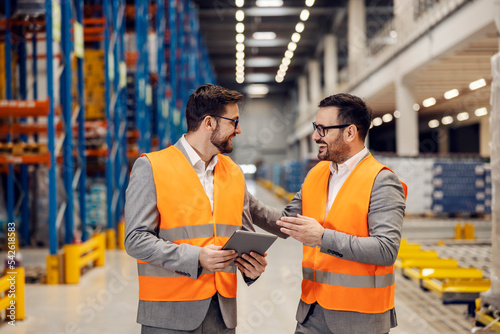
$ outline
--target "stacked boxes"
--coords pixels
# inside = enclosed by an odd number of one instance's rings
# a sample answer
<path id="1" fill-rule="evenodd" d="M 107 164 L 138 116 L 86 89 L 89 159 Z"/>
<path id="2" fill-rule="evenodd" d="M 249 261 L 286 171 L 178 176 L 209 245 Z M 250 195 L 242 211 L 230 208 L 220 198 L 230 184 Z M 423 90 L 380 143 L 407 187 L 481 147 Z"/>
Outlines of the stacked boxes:
<path id="1" fill-rule="evenodd" d="M 104 76 L 105 74 L 104 51 L 102 50 L 85 49 L 84 74 L 85 98 L 85 114 L 87 120 L 105 119 L 105 89 Z"/>
<path id="2" fill-rule="evenodd" d="M 5 45 L 4 43 L 0 43 L 0 100 L 6 98 L 5 93 L 6 87 L 5 82 L 6 80 L 5 75 Z"/>
<path id="3" fill-rule="evenodd" d="M 273 170 L 272 175 L 272 181 L 274 185 L 278 185 L 283 186 L 282 181 L 282 170 L 280 164 L 276 163 L 272 165 Z"/>
<path id="4" fill-rule="evenodd" d="M 301 163 L 297 161 L 289 161 L 284 164 L 284 188 L 287 192 L 294 193 L 299 191 L 303 182 L 302 169 Z"/>
<path id="5" fill-rule="evenodd" d="M 130 130 L 136 128 L 136 90 L 136 72 L 127 71 L 127 84 L 126 88 L 127 94 L 127 128 Z"/>
<path id="6" fill-rule="evenodd" d="M 106 217 L 106 185 L 99 183 L 93 183 L 90 188 L 89 192 L 86 196 L 86 219 L 88 226 L 94 229 L 99 227 L 104 228 L 106 225 L 107 220 Z"/>
<path id="7" fill-rule="evenodd" d="M 492 206 L 492 186 L 491 169 L 491 165 L 489 164 L 485 164 L 484 167 L 484 177 L 485 187 L 484 208 L 484 213 L 487 214 L 491 214 Z"/>

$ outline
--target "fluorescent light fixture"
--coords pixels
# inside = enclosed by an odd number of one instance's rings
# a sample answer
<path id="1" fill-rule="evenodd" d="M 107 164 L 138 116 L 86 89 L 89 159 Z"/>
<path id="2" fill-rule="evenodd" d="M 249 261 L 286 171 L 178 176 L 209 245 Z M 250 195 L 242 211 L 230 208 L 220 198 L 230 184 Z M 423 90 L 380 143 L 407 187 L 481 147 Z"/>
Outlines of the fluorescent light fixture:
<path id="1" fill-rule="evenodd" d="M 475 115 L 478 117 L 484 116 L 488 114 L 488 111 L 486 107 L 481 107 L 483 108 L 479 108 L 475 110 Z"/>
<path id="2" fill-rule="evenodd" d="M 281 70 L 278 70 L 277 74 L 280 76 L 284 77 L 286 74 L 286 72 Z"/>
<path id="3" fill-rule="evenodd" d="M 453 123 L 453 117 L 451 116 L 446 116 L 442 118 L 441 123 L 445 125 L 447 125 Z"/>
<path id="4" fill-rule="evenodd" d="M 486 82 L 484 78 L 477 80 L 473 82 L 471 82 L 469 86 L 470 90 L 475 90 L 482 87 L 486 86 Z"/>
<path id="5" fill-rule="evenodd" d="M 245 64 L 245 60 L 243 59 L 237 59 L 236 61 L 236 65 L 241 66 L 243 66 Z"/>
<path id="6" fill-rule="evenodd" d="M 239 51 L 244 51 L 245 49 L 245 48 L 244 44 L 240 43 L 239 42 L 236 46 L 236 50 Z"/>
<path id="7" fill-rule="evenodd" d="M 275 78 L 276 82 L 280 83 L 283 82 L 284 78 L 284 77 L 277 75 Z"/>
<path id="8" fill-rule="evenodd" d="M 392 30 L 389 32 L 389 36 L 394 39 L 396 39 L 398 35 L 397 32 L 398 31 Z"/>
<path id="9" fill-rule="evenodd" d="M 269 90 L 269 88 L 267 85 L 263 84 L 252 84 L 247 87 L 247 93 L 251 95 L 264 95 L 268 94 Z"/>
<path id="10" fill-rule="evenodd" d="M 244 52 L 242 52 L 238 51 L 236 54 L 236 58 L 239 59 L 244 59 L 245 55 Z"/>
<path id="11" fill-rule="evenodd" d="M 257 170 L 256 166 L 253 164 L 242 164 L 238 166 L 240 166 L 244 174 L 255 174 Z"/>
<path id="12" fill-rule="evenodd" d="M 300 22 L 298 23 L 297 23 L 295 28 L 296 32 L 301 33 L 304 31 L 305 27 L 304 23 Z"/>
<path id="13" fill-rule="evenodd" d="M 459 93 L 458 89 L 454 89 L 450 90 L 444 93 L 444 98 L 447 99 L 451 99 L 458 96 L 459 94 Z"/>
<path id="14" fill-rule="evenodd" d="M 429 128 L 437 128 L 439 125 L 440 124 L 438 120 L 437 119 L 433 119 L 434 120 L 430 120 L 428 123 Z"/>
<path id="15" fill-rule="evenodd" d="M 285 72 L 288 70 L 288 66 L 284 64 L 281 64 L 279 68 L 281 70 Z"/>
<path id="16" fill-rule="evenodd" d="M 436 99 L 432 97 L 430 98 L 428 98 L 423 101 L 422 104 L 424 107 L 428 107 L 432 106 L 436 104 Z"/>
<path id="17" fill-rule="evenodd" d="M 314 4 L 315 0 L 306 0 L 305 3 L 307 7 L 312 7 Z"/>
<path id="18" fill-rule="evenodd" d="M 245 16 L 244 11 L 242 10 L 238 10 L 237 12 L 236 10 L 235 16 L 236 20 L 241 22 L 242 21 L 244 20 Z"/>
<path id="19" fill-rule="evenodd" d="M 419 111 L 420 109 L 420 105 L 417 103 L 416 102 L 413 106 L 413 110 L 415 111 Z"/>
<path id="20" fill-rule="evenodd" d="M 295 34 L 294 32 L 291 38 L 292 42 L 297 43 L 300 41 L 301 35 L 299 33 L 295 32 Z"/>
<path id="21" fill-rule="evenodd" d="M 288 50 L 293 51 L 295 51 L 297 47 L 297 44 L 293 42 L 290 42 L 288 45 Z"/>
<path id="22" fill-rule="evenodd" d="M 257 0 L 256 2 L 256 6 L 259 7 L 282 7 L 283 5 L 283 0 Z"/>
<path id="23" fill-rule="evenodd" d="M 235 3 L 237 7 L 243 7 L 244 3 L 244 0 L 236 0 Z"/>
<path id="24" fill-rule="evenodd" d="M 272 40 L 276 39 L 276 33 L 272 32 L 256 32 L 252 34 L 252 37 L 257 40 Z"/>
<path id="25" fill-rule="evenodd" d="M 288 58 L 283 58 L 282 63 L 284 65 L 289 66 L 291 62 L 292 61 Z"/>
<path id="26" fill-rule="evenodd" d="M 378 117 L 374 118 L 372 122 L 374 126 L 380 126 L 383 122 L 382 118 Z"/>
<path id="27" fill-rule="evenodd" d="M 239 33 L 236 35 L 236 39 L 237 43 L 243 43 L 245 39 L 245 38 L 244 34 Z"/>
<path id="28" fill-rule="evenodd" d="M 241 84 L 242 83 L 244 82 L 244 77 L 237 77 L 236 80 L 236 82 Z"/>
<path id="29" fill-rule="evenodd" d="M 310 13 L 309 10 L 305 9 L 303 9 L 300 14 L 300 19 L 303 21 L 307 21 L 309 17 Z"/>
<path id="30" fill-rule="evenodd" d="M 243 72 L 244 70 L 244 66 L 239 65 L 237 66 L 236 67 L 236 71 L 239 72 Z"/>
<path id="31" fill-rule="evenodd" d="M 394 112 L 394 116 L 395 118 L 399 118 L 401 115 L 400 111 L 399 110 L 395 110 Z"/>
<path id="32" fill-rule="evenodd" d="M 290 50 L 287 50 L 285 53 L 285 58 L 292 59 L 294 54 L 294 52 Z"/>
<path id="33" fill-rule="evenodd" d="M 387 123 L 392 121 L 393 120 L 393 116 L 391 114 L 387 113 L 388 114 L 383 115 L 382 120 Z"/>
<path id="34" fill-rule="evenodd" d="M 469 114 L 466 112 L 462 112 L 458 114 L 457 115 L 457 120 L 460 121 L 464 121 L 468 119 L 469 119 Z"/>
<path id="35" fill-rule="evenodd" d="M 245 29 L 245 27 L 243 23 L 240 22 L 236 24 L 236 31 L 239 33 L 243 33 Z"/>

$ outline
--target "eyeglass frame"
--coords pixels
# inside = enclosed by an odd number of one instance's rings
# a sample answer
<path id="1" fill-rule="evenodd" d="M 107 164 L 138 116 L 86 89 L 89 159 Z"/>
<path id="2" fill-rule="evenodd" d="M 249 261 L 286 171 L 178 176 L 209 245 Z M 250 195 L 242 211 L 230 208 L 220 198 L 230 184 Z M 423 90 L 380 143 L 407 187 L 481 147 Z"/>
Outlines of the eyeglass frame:
<path id="1" fill-rule="evenodd" d="M 316 122 L 312 122 L 313 128 L 314 130 L 312 131 L 317 131 L 319 136 L 321 137 L 325 137 L 326 135 L 325 130 L 332 129 L 338 129 L 347 127 L 353 124 L 345 124 L 339 125 L 327 126 L 317 125 Z M 321 134 L 319 129 L 322 129 L 322 133 L 324 134 Z"/>
<path id="2" fill-rule="evenodd" d="M 235 131 L 237 128 L 239 123 L 239 119 L 235 120 L 235 119 L 225 117 L 211 114 L 212 115 L 207 115 L 207 116 L 220 118 L 228 120 L 234 122 L 235 127 Z"/>

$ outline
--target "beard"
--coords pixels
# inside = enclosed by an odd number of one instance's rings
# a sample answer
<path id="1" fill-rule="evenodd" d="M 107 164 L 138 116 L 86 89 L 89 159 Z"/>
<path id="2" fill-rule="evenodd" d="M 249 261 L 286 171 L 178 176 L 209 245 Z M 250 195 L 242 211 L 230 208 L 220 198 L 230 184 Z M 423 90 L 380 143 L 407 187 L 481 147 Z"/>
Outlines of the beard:
<path id="1" fill-rule="evenodd" d="M 331 161 L 335 163 L 340 164 L 344 162 L 348 159 L 349 155 L 349 149 L 343 138 L 343 135 L 341 131 L 333 143 L 328 144 L 322 140 L 318 140 L 317 143 L 322 143 L 327 145 L 325 151 L 319 152 L 317 156 L 319 160 L 327 161 Z"/>
<path id="2" fill-rule="evenodd" d="M 220 138 L 219 131 L 219 129 L 217 129 L 211 134 L 210 141 L 214 146 L 218 148 L 221 153 L 230 153 L 233 151 L 233 147 L 231 142 L 230 139 L 234 136 L 232 135 L 231 135 L 225 138 Z"/>

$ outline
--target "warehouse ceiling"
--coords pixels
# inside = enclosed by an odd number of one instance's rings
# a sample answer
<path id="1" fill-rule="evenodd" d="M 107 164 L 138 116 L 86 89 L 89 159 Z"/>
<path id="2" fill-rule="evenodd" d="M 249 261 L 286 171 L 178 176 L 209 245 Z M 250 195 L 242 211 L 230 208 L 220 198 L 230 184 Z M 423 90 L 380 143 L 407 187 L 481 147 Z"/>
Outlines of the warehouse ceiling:
<path id="1" fill-rule="evenodd" d="M 267 84 L 270 93 L 283 93 L 295 88 L 296 77 L 304 72 L 304 67 L 308 59 L 313 57 L 320 49 L 322 37 L 327 33 L 332 33 L 337 37 L 338 43 L 339 69 L 347 65 L 347 8 L 348 0 L 315 0 L 313 7 L 307 7 L 304 0 L 282 0 L 282 7 L 258 7 L 256 2 L 268 4 L 276 0 L 246 0 L 241 8 L 237 7 L 234 0 L 195 0 L 199 13 L 201 30 L 204 35 L 218 84 L 230 88 L 246 92 L 249 84 Z M 367 34 L 368 39 L 375 34 L 393 15 L 393 0 L 366 0 Z M 304 23 L 305 27 L 283 81 L 279 84 L 275 79 L 284 55 L 298 22 L 301 22 L 300 16 L 302 9 L 309 9 L 310 15 Z M 242 84 L 236 83 L 236 27 L 237 21 L 235 15 L 240 8 L 245 14 L 244 20 L 245 52 L 245 80 Z M 270 40 L 261 40 L 254 38 L 256 32 L 273 32 L 277 36 Z"/>

